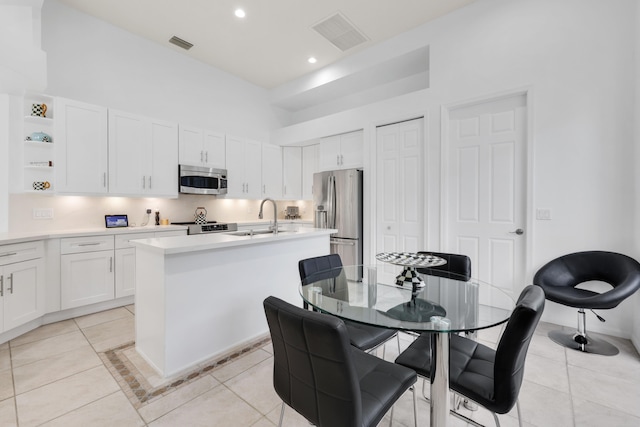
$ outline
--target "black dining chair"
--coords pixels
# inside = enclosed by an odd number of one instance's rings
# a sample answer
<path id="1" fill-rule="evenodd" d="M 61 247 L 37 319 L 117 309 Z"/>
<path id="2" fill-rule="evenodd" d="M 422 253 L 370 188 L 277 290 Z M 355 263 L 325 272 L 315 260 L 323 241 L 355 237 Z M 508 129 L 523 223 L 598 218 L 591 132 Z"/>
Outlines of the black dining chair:
<path id="1" fill-rule="evenodd" d="M 471 261 L 469 257 L 465 255 L 449 253 L 419 251 L 418 255 L 432 255 L 442 258 L 447 261 L 444 265 L 426 268 L 416 268 L 416 272 L 428 275 L 447 278 L 451 278 L 459 280 L 468 281 L 471 277 Z"/>
<path id="2" fill-rule="evenodd" d="M 496 350 L 459 335 L 452 334 L 450 338 L 450 389 L 491 411 L 497 426 L 501 426 L 497 414 L 506 414 L 516 405 L 520 427 L 522 423 L 518 396 L 523 379 L 526 354 L 534 332 L 544 309 L 545 297 L 542 288 L 530 284 L 521 293 L 499 342 Z M 417 371 L 418 375 L 426 379 L 431 378 L 431 334 L 421 334 L 394 362 Z M 477 422 L 452 410 L 453 415 L 471 424 L 482 427 Z"/>
<path id="3" fill-rule="evenodd" d="M 286 404 L 304 417 L 312 424 L 319 427 L 359 427 L 376 426 L 399 398 L 416 383 L 417 377 L 413 370 L 375 357 L 350 345 L 347 329 L 343 321 L 336 317 L 299 308 L 270 295 L 263 303 L 273 345 L 274 365 L 273 382 L 275 391 L 283 401 L 279 423 L 281 427 Z M 413 390 L 414 412 L 414 422 L 417 427 L 415 386 Z"/>
<path id="4" fill-rule="evenodd" d="M 346 276 L 341 268 L 343 264 L 338 253 L 299 260 L 299 274 L 303 284 L 312 283 L 330 287 L 322 290 L 324 295 L 330 295 L 338 299 L 348 301 L 349 290 Z M 362 351 L 372 351 L 396 336 L 399 354 L 400 350 L 400 341 L 395 330 L 363 324 L 345 319 L 344 322 L 347 328 L 351 344 Z M 302 306 L 307 309 L 309 305 L 305 301 Z M 383 359 L 386 354 L 383 346 Z"/>
<path id="5" fill-rule="evenodd" d="M 568 254 L 552 260 L 539 269 L 532 282 L 543 289 L 548 300 L 578 309 L 578 325 L 576 333 L 558 330 L 549 332 L 550 339 L 565 347 L 584 352 L 603 355 L 615 355 L 620 352 L 614 345 L 604 340 L 587 335 L 585 309 L 612 309 L 634 293 L 640 288 L 640 264 L 634 259 L 619 253 L 600 251 L 588 251 Z M 601 293 L 576 287 L 588 281 L 598 281 L 606 283 L 613 288 Z M 596 314 L 599 320 L 604 321 L 602 317 Z"/>

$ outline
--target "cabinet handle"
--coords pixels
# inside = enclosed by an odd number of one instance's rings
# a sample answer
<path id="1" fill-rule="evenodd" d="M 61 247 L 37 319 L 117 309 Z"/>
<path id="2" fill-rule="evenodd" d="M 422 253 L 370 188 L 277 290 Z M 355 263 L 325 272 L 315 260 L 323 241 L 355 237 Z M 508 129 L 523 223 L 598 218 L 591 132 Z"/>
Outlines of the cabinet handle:
<path id="1" fill-rule="evenodd" d="M 247 182 L 246 187 L 246 192 L 249 193 L 249 185 Z"/>
<path id="2" fill-rule="evenodd" d="M 144 175 L 142 178 L 142 184 L 144 190 L 146 187 L 146 178 Z"/>
<path id="3" fill-rule="evenodd" d="M 106 172 L 104 172 L 103 175 L 103 187 L 107 188 L 106 187 Z"/>
<path id="4" fill-rule="evenodd" d="M 8 290 L 13 294 L 13 273 L 11 273 L 8 278 L 11 284 L 9 288 L 8 286 Z"/>
<path id="5" fill-rule="evenodd" d="M 208 151 L 205 151 L 205 163 L 208 163 Z"/>
<path id="6" fill-rule="evenodd" d="M 337 155 L 337 165 L 340 165 L 340 155 Z"/>
<path id="7" fill-rule="evenodd" d="M 0 276 L 0 297 L 3 297 L 4 295 L 4 280 L 3 276 Z"/>
<path id="8" fill-rule="evenodd" d="M 102 244 L 99 242 L 93 242 L 91 243 L 80 243 L 76 245 L 78 246 L 94 246 Z"/>
<path id="9" fill-rule="evenodd" d="M 263 184 L 263 194 L 266 194 L 266 185 Z"/>
<path id="10" fill-rule="evenodd" d="M 203 161 L 203 152 L 201 149 L 200 156 L 201 159 L 200 160 L 201 164 Z"/>
<path id="11" fill-rule="evenodd" d="M 9 253 L 1 254 L 0 257 L 4 257 L 16 255 L 18 254 L 15 252 L 11 253 Z"/>
<path id="12" fill-rule="evenodd" d="M 110 257 L 109 262 L 109 271 L 110 273 L 113 272 L 113 257 Z"/>
<path id="13" fill-rule="evenodd" d="M 148 187 L 151 191 L 152 188 L 152 185 L 151 176 L 149 176 L 149 183 Z"/>

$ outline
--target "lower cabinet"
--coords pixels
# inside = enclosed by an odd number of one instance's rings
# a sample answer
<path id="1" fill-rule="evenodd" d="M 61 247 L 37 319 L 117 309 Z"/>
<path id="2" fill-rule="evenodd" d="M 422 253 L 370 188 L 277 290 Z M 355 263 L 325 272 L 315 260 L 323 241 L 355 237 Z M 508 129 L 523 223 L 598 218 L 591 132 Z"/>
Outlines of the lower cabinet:
<path id="1" fill-rule="evenodd" d="M 109 300 L 114 298 L 114 250 L 109 250 L 61 255 L 61 309 L 67 309 Z"/>
<path id="2" fill-rule="evenodd" d="M 136 254 L 135 248 L 129 248 L 125 249 L 116 249 L 115 254 L 116 273 L 115 276 L 115 297 L 118 298 L 135 294 Z"/>
<path id="3" fill-rule="evenodd" d="M 37 318 L 44 314 L 45 309 L 44 252 L 43 241 L 0 246 L 0 332 L 7 331 Z"/>

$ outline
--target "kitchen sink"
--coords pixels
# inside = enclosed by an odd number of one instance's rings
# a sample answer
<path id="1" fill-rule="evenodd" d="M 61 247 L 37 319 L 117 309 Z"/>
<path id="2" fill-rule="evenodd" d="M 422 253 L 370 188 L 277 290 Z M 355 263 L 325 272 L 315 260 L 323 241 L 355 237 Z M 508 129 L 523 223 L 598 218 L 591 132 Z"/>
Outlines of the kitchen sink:
<path id="1" fill-rule="evenodd" d="M 266 229 L 260 229 L 258 230 L 245 230 L 227 233 L 226 234 L 234 236 L 245 236 L 266 235 L 270 235 L 274 234 L 274 231 Z M 290 230 L 285 230 L 279 229 L 278 234 L 282 233 L 286 233 L 293 232 Z"/>

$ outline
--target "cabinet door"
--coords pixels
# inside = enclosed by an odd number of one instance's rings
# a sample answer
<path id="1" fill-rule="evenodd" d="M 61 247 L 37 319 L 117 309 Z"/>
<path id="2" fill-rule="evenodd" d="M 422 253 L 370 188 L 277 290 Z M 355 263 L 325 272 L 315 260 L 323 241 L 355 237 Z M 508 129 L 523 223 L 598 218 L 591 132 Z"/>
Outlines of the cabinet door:
<path id="1" fill-rule="evenodd" d="M 362 167 L 363 163 L 363 130 L 351 133 L 340 135 L 340 169 L 347 169 L 359 167 Z"/>
<path id="2" fill-rule="evenodd" d="M 3 277 L 4 287 L 4 331 L 17 327 L 43 315 L 45 311 L 45 293 L 44 270 L 44 259 L 37 259 L 4 266 L 0 271 Z"/>
<path id="3" fill-rule="evenodd" d="M 222 169 L 226 169 L 226 159 L 225 138 L 225 134 L 218 132 L 208 131 L 204 131 L 203 150 L 204 164 L 209 167 Z"/>
<path id="4" fill-rule="evenodd" d="M 57 192 L 62 193 L 89 194 L 107 193 L 107 108 L 65 99 L 57 98 L 55 104 L 56 118 L 55 122 L 57 151 L 56 158 L 56 180 Z"/>
<path id="5" fill-rule="evenodd" d="M 246 198 L 245 187 L 246 189 L 246 183 L 244 175 L 245 164 L 244 153 L 244 140 L 241 138 L 227 135 L 226 142 L 226 161 L 228 176 L 228 190 L 227 197 L 236 198 Z"/>
<path id="6" fill-rule="evenodd" d="M 126 249 L 119 249 L 115 251 L 115 297 L 118 298 L 135 294 L 136 266 L 136 255 L 135 248 L 128 248 Z"/>
<path id="7" fill-rule="evenodd" d="M 298 200 L 302 198 L 302 149 L 299 147 L 283 147 L 283 179 L 284 183 L 283 188 L 283 193 L 284 199 L 293 200 Z"/>
<path id="8" fill-rule="evenodd" d="M 141 195 L 145 190 L 147 177 L 146 166 L 148 153 L 146 153 L 149 138 L 148 123 L 146 119 L 140 116 L 110 109 L 108 113 L 109 121 L 109 192 L 114 194 L 131 195 Z"/>
<path id="9" fill-rule="evenodd" d="M 319 163 L 321 171 L 325 171 L 334 170 L 339 168 L 340 152 L 340 135 L 334 135 L 336 136 L 326 137 L 321 139 L 320 148 L 319 147 L 320 154 Z"/>
<path id="10" fill-rule="evenodd" d="M 192 165 L 198 165 L 202 164 L 204 160 L 203 145 L 203 132 L 201 129 L 180 125 L 179 128 L 179 161 L 181 164 Z"/>
<path id="11" fill-rule="evenodd" d="M 247 184 L 246 191 L 246 198 L 253 199 L 261 199 L 262 191 L 262 143 L 258 141 L 247 140 L 245 144 L 245 180 Z"/>
<path id="12" fill-rule="evenodd" d="M 99 251 L 97 252 L 80 253 L 61 256 L 61 308 L 66 309 L 114 299 L 114 251 Z"/>
<path id="13" fill-rule="evenodd" d="M 302 199 L 307 200 L 313 200 L 313 174 L 319 171 L 319 143 L 314 145 L 308 146 L 302 148 Z"/>
<path id="14" fill-rule="evenodd" d="M 143 186 L 146 195 L 159 196 L 178 197 L 178 128 L 176 123 L 150 119 L 149 129 L 150 133 L 149 144 L 146 151 L 146 155 L 149 161 L 147 169 L 147 177 L 146 187 Z"/>
<path id="15" fill-rule="evenodd" d="M 262 198 L 268 197 L 277 200 L 282 199 L 283 172 L 282 165 L 283 161 L 281 147 L 270 144 L 263 144 L 262 149 Z"/>

